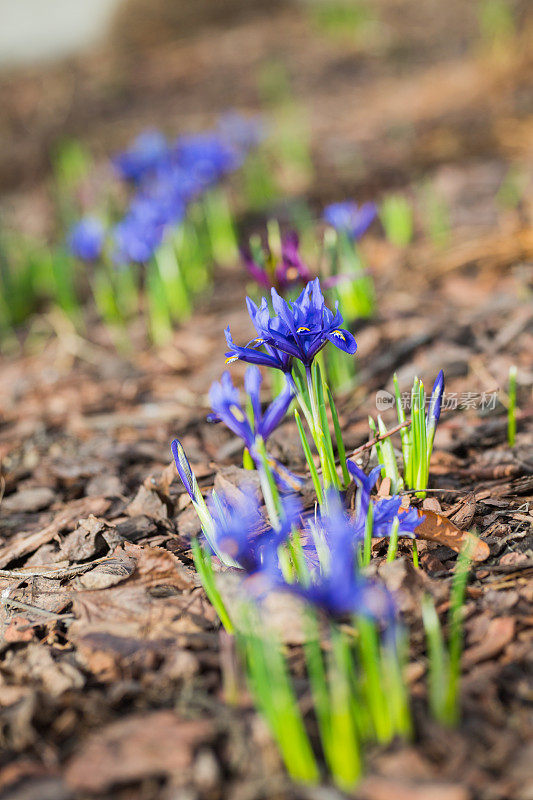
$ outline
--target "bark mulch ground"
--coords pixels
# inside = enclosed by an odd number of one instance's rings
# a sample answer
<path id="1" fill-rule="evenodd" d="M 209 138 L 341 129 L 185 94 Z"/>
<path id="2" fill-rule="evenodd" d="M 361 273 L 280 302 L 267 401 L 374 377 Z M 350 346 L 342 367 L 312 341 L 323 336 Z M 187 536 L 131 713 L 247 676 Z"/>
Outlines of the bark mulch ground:
<path id="1" fill-rule="evenodd" d="M 90 320 L 84 337 L 55 315 L 46 317 L 55 336 L 29 335 L 24 352 L 4 359 L 0 387 L 0 628 L 0 797 L 12 800 L 256 798 L 338 798 L 333 788 L 304 789 L 288 783 L 276 751 L 241 682 L 236 704 L 225 703 L 225 688 L 239 673 L 229 639 L 223 634 L 192 567 L 189 537 L 199 529 L 195 515 L 170 463 L 169 441 L 179 435 L 204 490 L 218 481 L 238 482 L 240 453 L 226 430 L 205 424 L 208 386 L 223 370 L 223 328 L 230 323 L 236 342 L 249 339 L 242 275 L 237 269 L 219 273 L 215 292 L 166 348 L 154 352 L 132 328 L 132 357 L 120 357 L 112 350 L 106 332 Z M 381 60 L 323 41 L 283 8 L 272 12 L 278 28 L 253 15 L 221 32 L 214 49 L 226 46 L 225 70 L 233 76 L 232 43 L 241 43 L 253 33 L 266 53 L 276 30 L 283 49 L 298 31 L 306 43 L 297 75 L 303 97 L 317 101 L 311 120 L 319 179 L 304 189 L 314 203 L 358 189 L 402 184 L 411 192 L 422 171 L 443 186 L 453 212 L 451 237 L 440 249 L 421 238 L 403 252 L 392 247 L 375 231 L 363 245 L 376 281 L 379 313 L 375 320 L 357 325 L 359 383 L 338 401 L 347 450 L 368 440 L 368 413 L 376 414 L 376 391 L 391 389 L 394 370 L 406 391 L 415 373 L 430 384 L 440 368 L 445 372 L 447 398 L 436 439 L 427 509 L 446 515 L 462 530 L 475 530 L 490 549 L 490 557 L 473 568 L 467 594 L 462 693 L 463 719 L 457 731 L 444 730 L 429 720 L 424 703 L 425 666 L 419 599 L 424 588 L 434 594 L 440 614 L 446 611 L 456 554 L 442 544 L 420 542 L 421 571 L 413 571 L 407 550 L 383 576 L 397 595 L 413 636 L 409 670 L 417 732 L 413 743 L 370 752 L 367 776 L 355 794 L 361 800 L 530 800 L 533 796 L 531 719 L 531 649 L 533 542 L 532 310 L 531 295 L 533 236 L 531 209 L 526 200 L 504 212 L 494 198 L 509 165 L 527 160 L 528 105 L 523 78 L 524 50 L 491 67 L 443 42 L 446 26 L 427 31 L 443 47 L 430 55 L 413 33 L 407 51 L 420 60 L 407 81 L 388 56 Z M 179 47 L 169 66 L 153 48 L 146 80 L 161 84 L 157 114 L 169 117 L 168 88 L 161 77 L 176 72 L 185 57 Z M 510 364 L 519 366 L 518 430 L 515 448 L 507 447 L 505 392 Z M 296 433 L 289 421 L 272 436 L 276 456 L 296 470 L 304 469 Z M 216 60 L 200 33 L 190 44 L 208 74 Z M 89 82 L 82 92 L 93 98 L 104 129 L 102 93 Z M 393 138 L 394 118 L 410 119 L 409 134 Z M 134 96 L 141 119 L 151 114 L 142 92 Z M 365 166 L 361 173 L 341 155 L 357 152 Z M 405 28 L 396 14 L 390 27 L 399 41 Z M 384 561 L 382 544 L 374 542 L 375 565 Z M 23 112 L 20 99 L 9 107 L 13 119 Z M 91 74 L 94 64 L 86 62 L 80 74 Z M 30 192 L 19 201 L 30 208 Z M 363 75 L 352 81 L 356 63 Z"/>

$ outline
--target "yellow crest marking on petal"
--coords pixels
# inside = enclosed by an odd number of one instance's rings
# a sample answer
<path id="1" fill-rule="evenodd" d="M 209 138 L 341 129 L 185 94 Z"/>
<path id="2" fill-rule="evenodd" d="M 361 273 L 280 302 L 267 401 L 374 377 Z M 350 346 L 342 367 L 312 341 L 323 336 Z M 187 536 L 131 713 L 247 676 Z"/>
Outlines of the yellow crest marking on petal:
<path id="1" fill-rule="evenodd" d="M 253 339 L 251 343 L 257 346 L 261 345 L 265 343 L 265 340 L 259 337 Z"/>
<path id="2" fill-rule="evenodd" d="M 333 335 L 338 337 L 340 338 L 344 341 L 346 341 L 346 338 L 344 334 L 339 330 L 334 330 L 332 333 Z"/>
<path id="3" fill-rule="evenodd" d="M 229 364 L 239 360 L 238 356 L 232 356 L 225 359 L 225 364 Z"/>
<path id="4" fill-rule="evenodd" d="M 241 423 L 245 421 L 245 417 L 242 411 L 239 407 L 234 404 L 230 404 L 229 409 L 237 421 Z"/>
<path id="5" fill-rule="evenodd" d="M 297 333 L 304 332 L 310 332 L 310 330 L 308 327 L 302 326 L 297 329 Z"/>

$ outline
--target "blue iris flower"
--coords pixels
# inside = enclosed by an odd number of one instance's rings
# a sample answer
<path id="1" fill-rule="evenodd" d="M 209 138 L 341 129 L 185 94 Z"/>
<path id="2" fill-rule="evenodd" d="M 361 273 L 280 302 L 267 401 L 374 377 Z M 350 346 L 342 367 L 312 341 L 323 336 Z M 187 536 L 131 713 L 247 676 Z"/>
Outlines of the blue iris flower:
<path id="1" fill-rule="evenodd" d="M 369 202 L 365 203 L 360 206 L 354 201 L 346 201 L 330 204 L 324 210 L 323 217 L 326 222 L 338 231 L 346 234 L 351 238 L 356 240 L 362 237 L 377 215 L 377 208 L 375 203 Z"/>
<path id="2" fill-rule="evenodd" d="M 356 517 L 361 520 L 364 528 L 365 522 L 370 502 L 370 495 L 372 490 L 375 485 L 384 466 L 379 465 L 371 470 L 370 474 L 366 475 L 353 461 L 347 459 L 347 468 L 354 479 L 359 489 L 357 496 L 357 500 Z"/>
<path id="3" fill-rule="evenodd" d="M 402 499 L 398 496 L 393 496 L 389 498 L 384 498 L 377 501 L 374 506 L 373 519 L 373 537 L 386 537 L 390 535 L 395 517 L 398 517 L 399 522 L 398 535 L 411 538 L 416 538 L 416 529 L 426 517 L 420 517 L 416 508 L 409 508 L 406 512 L 402 507 Z"/>
<path id="4" fill-rule="evenodd" d="M 162 207 L 142 198 L 137 198 L 131 204 L 129 212 L 114 228 L 113 235 L 115 246 L 114 258 L 117 263 L 147 263 L 163 239 L 165 220 L 165 212 Z"/>
<path id="5" fill-rule="evenodd" d="M 420 517 L 416 509 L 412 508 L 406 511 L 402 509 L 402 500 L 400 496 L 396 495 L 389 498 L 380 499 L 374 504 L 373 513 L 373 537 L 385 537 L 390 535 L 395 516 L 398 516 L 399 522 L 398 535 L 412 538 L 416 537 L 415 529 L 422 523 L 425 517 Z M 375 467 L 367 476 L 353 461 L 347 460 L 347 466 L 359 489 L 357 500 L 355 526 L 359 535 L 363 535 L 369 506 L 371 501 L 370 496 L 371 491 L 375 484 L 383 467 L 382 465 Z"/>
<path id="6" fill-rule="evenodd" d="M 73 255 L 84 261 L 95 261 L 101 256 L 104 239 L 104 228 L 102 223 L 97 219 L 92 217 L 88 217 L 81 220 L 73 226 L 69 233 L 67 241 L 68 246 Z"/>
<path id="7" fill-rule="evenodd" d="M 299 359 L 308 369 L 316 355 L 328 342 L 332 342 L 336 347 L 350 354 L 356 353 L 357 345 L 352 334 L 341 327 L 343 319 L 336 305 L 334 313 L 327 307 L 321 290 L 319 277 L 308 283 L 297 299 L 291 302 L 286 301 L 272 288 L 272 304 L 275 316 L 271 316 L 266 298 L 263 298 L 259 307 L 247 297 L 248 310 L 258 336 L 244 347 L 236 347 L 233 343 L 229 328 L 226 331 L 226 339 L 231 350 L 226 354 L 228 363 L 235 360 L 242 360 L 246 362 L 271 366 L 287 372 L 291 370 L 293 358 Z M 264 353 L 259 351 L 260 346 L 266 348 Z"/>
<path id="8" fill-rule="evenodd" d="M 361 532 L 358 528 L 357 521 L 346 513 L 339 493 L 330 488 L 327 498 L 327 513 L 323 511 L 318 520 L 309 524 L 315 525 L 320 529 L 319 534 L 325 539 L 329 552 L 329 567 L 314 574 L 311 584 L 307 586 L 299 584 L 285 584 L 281 587 L 297 595 L 335 617 L 356 613 L 366 615 L 381 621 L 390 621 L 394 616 L 392 599 L 386 590 L 378 584 L 368 580 L 358 569 L 356 557 L 357 546 L 361 540 Z"/>
<path id="9" fill-rule="evenodd" d="M 151 172 L 169 160 L 170 156 L 170 148 L 165 136 L 157 130 L 150 130 L 142 133 L 137 137 L 130 148 L 116 156 L 113 161 L 115 168 L 122 179 L 138 184 Z"/>
<path id="10" fill-rule="evenodd" d="M 228 556 L 250 575 L 261 571 L 271 579 L 280 575 L 277 553 L 279 546 L 284 543 L 299 518 L 300 504 L 294 496 L 284 497 L 278 529 L 266 526 L 260 511 L 255 493 L 250 489 L 245 488 L 235 497 L 230 498 L 224 495 L 216 494 L 210 499 L 209 506 L 214 525 L 214 537 L 218 550 Z"/>
<path id="11" fill-rule="evenodd" d="M 211 387 L 209 395 L 213 413 L 210 418 L 213 421 L 222 420 L 230 430 L 242 439 L 253 456 L 255 443 L 260 436 L 265 442 L 284 417 L 294 396 L 293 390 L 288 383 L 286 387 L 263 412 L 260 400 L 261 375 L 258 367 L 252 366 L 247 369 L 245 376 L 245 390 L 249 397 L 253 411 L 253 420 L 249 419 L 241 406 L 238 389 L 234 386 L 229 372 L 224 372 L 220 382 L 214 382 Z"/>
<path id="12" fill-rule="evenodd" d="M 201 184 L 205 187 L 211 186 L 222 178 L 226 174 L 238 168 L 242 163 L 243 157 L 235 148 L 231 146 L 217 133 L 206 132 L 204 133 L 182 136 L 177 139 L 174 146 L 173 156 L 178 166 L 187 171 Z"/>

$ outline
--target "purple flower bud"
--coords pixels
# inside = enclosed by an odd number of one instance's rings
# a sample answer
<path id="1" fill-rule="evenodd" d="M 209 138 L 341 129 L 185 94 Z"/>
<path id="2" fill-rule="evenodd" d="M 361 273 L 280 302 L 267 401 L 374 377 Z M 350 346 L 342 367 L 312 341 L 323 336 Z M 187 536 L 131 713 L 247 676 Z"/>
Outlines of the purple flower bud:
<path id="1" fill-rule="evenodd" d="M 436 428 L 436 426 L 440 417 L 443 393 L 445 385 L 443 372 L 441 369 L 434 383 L 430 400 L 427 419 L 428 429 Z"/>
<path id="2" fill-rule="evenodd" d="M 281 252 L 280 257 L 277 261 L 268 246 L 263 248 L 263 253 L 259 263 L 252 256 L 250 248 L 242 248 L 241 255 L 245 266 L 252 278 L 261 286 L 268 288 L 273 286 L 282 293 L 293 287 L 307 283 L 311 278 L 311 272 L 309 268 L 302 260 L 299 254 L 299 240 L 296 231 L 290 231 L 281 238 Z"/>
<path id="3" fill-rule="evenodd" d="M 178 473 L 187 492 L 193 501 L 197 500 L 197 484 L 189 462 L 179 439 L 174 439 L 171 444 L 171 449 L 172 453 Z"/>

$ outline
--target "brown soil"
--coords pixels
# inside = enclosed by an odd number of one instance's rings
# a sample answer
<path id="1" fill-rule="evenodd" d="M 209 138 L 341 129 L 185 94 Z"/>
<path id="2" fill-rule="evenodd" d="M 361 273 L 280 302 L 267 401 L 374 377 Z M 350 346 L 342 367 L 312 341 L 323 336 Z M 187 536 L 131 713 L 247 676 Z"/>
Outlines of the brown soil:
<path id="1" fill-rule="evenodd" d="M 314 204 L 402 185 L 415 200 L 419 227 L 425 211 L 418 190 L 420 178 L 433 178 L 451 208 L 452 235 L 444 247 L 432 246 L 422 234 L 405 252 L 388 245 L 377 228 L 363 244 L 377 284 L 379 317 L 356 328 L 360 385 L 338 403 L 347 447 L 355 448 L 368 439 L 367 414 L 375 412 L 375 392 L 390 385 L 394 370 L 406 388 L 416 372 L 429 384 L 441 367 L 458 406 L 443 411 L 432 463 L 432 504 L 464 530 L 476 529 L 491 555 L 473 571 L 467 595 L 462 724 L 448 732 L 428 720 L 424 700 L 424 667 L 419 604 L 421 584 L 431 588 L 444 615 L 456 555 L 443 545 L 420 544 L 422 575 L 414 579 L 405 554 L 389 578 L 400 591 L 403 613 L 413 632 L 411 675 L 416 721 L 415 742 L 370 753 L 367 778 L 354 795 L 361 800 L 527 800 L 532 797 L 530 702 L 533 459 L 532 389 L 533 314 L 531 304 L 533 241 L 531 192 L 513 209 L 504 209 L 495 196 L 510 167 L 521 170 L 531 186 L 531 107 L 525 10 L 517 5 L 521 26 L 513 46 L 491 54 L 476 44 L 475 16 L 461 3 L 376 3 L 384 22 L 376 41 L 335 40 L 318 34 L 296 6 L 255 6 L 249 13 L 211 21 L 180 39 L 170 24 L 124 35 L 114 48 L 47 71 L 28 70 L 0 82 L 0 179 L 14 217 L 32 216 L 27 225 L 48 228 L 49 213 L 43 186 L 49 149 L 60 136 L 81 136 L 100 154 L 108 152 L 146 125 L 160 124 L 172 132 L 196 127 L 231 105 L 249 110 L 259 108 L 258 69 L 275 55 L 287 63 L 297 97 L 309 115 L 316 172 L 304 185 L 287 180 L 287 192 L 306 195 Z M 248 338 L 242 276 L 238 269 L 219 273 L 215 293 L 160 352 L 144 345 L 140 330 L 132 329 L 133 357 L 117 357 L 104 330 L 91 323 L 84 338 L 54 316 L 45 318 L 56 336 L 30 336 L 25 353 L 4 358 L 0 388 L 0 452 L 3 494 L 0 507 L 1 643 L 0 648 L 0 797 L 12 800 L 123 799 L 341 797 L 335 789 L 303 789 L 289 784 L 274 747 L 242 686 L 236 706 L 224 702 L 224 690 L 235 666 L 231 645 L 222 633 L 192 568 L 188 538 L 198 527 L 182 488 L 168 466 L 170 438 L 180 436 L 205 490 L 219 473 L 233 481 L 239 454 L 225 430 L 205 424 L 207 388 L 223 369 L 223 328 L 229 323 L 237 341 Z M 518 436 L 512 451 L 506 444 L 505 388 L 510 364 L 519 369 Z M 294 429 L 288 422 L 273 437 L 277 456 L 296 469 L 303 469 Z M 112 554 L 113 558 L 88 571 L 84 565 Z M 38 574 L 54 563 L 59 573 Z M 383 554 L 376 542 L 376 564 Z"/>

